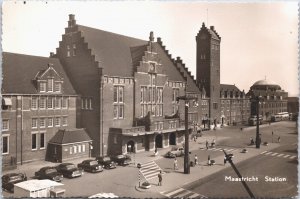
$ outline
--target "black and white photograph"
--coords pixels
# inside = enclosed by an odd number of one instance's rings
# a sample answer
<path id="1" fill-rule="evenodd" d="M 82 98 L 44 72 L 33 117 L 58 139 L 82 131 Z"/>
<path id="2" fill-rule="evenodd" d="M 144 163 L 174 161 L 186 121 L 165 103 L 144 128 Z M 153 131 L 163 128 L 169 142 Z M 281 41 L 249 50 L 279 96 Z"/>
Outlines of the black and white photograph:
<path id="1" fill-rule="evenodd" d="M 30 1 L 3 0 L 2 5 L 1 101 L 2 198 L 66 197 L 87 198 L 238 198 L 294 198 L 298 196 L 298 132 L 299 94 L 298 45 L 298 1 L 235 2 L 177 1 Z"/>

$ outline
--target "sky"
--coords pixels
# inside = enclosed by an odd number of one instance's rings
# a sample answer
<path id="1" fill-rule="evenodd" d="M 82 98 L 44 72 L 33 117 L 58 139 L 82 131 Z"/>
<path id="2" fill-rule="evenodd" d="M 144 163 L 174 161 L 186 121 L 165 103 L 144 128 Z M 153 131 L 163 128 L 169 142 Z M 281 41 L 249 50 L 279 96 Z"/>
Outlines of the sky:
<path id="1" fill-rule="evenodd" d="M 180 57 L 194 76 L 196 72 L 196 42 L 195 37 L 199 31 L 203 22 L 208 26 L 214 26 L 221 38 L 221 84 L 234 84 L 241 90 L 249 91 L 250 86 L 257 81 L 265 78 L 274 81 L 284 90 L 289 92 L 289 96 L 299 96 L 298 67 L 298 25 L 298 6 L 296 1 L 283 2 L 255 3 L 208 3 L 197 1 L 113 1 L 25 1 L 4 1 L 2 7 L 2 51 L 9 52 L 49 57 L 50 52 L 55 52 L 68 21 L 68 14 L 74 14 L 78 24 L 141 39 L 148 40 L 150 31 L 154 32 L 154 38 L 161 37 L 163 43 L 172 55 L 173 58 Z"/>

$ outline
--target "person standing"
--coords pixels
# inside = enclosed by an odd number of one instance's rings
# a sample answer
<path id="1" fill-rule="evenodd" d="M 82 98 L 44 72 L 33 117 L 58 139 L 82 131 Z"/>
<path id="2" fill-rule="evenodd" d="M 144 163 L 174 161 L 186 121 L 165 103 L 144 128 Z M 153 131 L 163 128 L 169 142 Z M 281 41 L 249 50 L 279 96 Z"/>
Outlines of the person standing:
<path id="1" fill-rule="evenodd" d="M 206 147 L 207 151 L 209 147 L 209 144 L 207 140 L 206 141 Z"/>
<path id="2" fill-rule="evenodd" d="M 280 143 L 280 139 L 281 139 L 279 135 L 278 139 L 278 143 Z"/>
<path id="3" fill-rule="evenodd" d="M 174 170 L 178 170 L 178 163 L 176 157 L 174 159 Z"/>
<path id="4" fill-rule="evenodd" d="M 196 154 L 195 155 L 194 160 L 195 166 L 198 165 L 198 158 Z"/>
<path id="5" fill-rule="evenodd" d="M 208 154 L 208 165 L 211 166 L 210 154 L 209 156 Z"/>
<path id="6" fill-rule="evenodd" d="M 224 167 L 227 161 L 226 154 L 224 157 Z"/>
<path id="7" fill-rule="evenodd" d="M 162 186 L 162 172 L 160 169 L 160 172 L 158 174 L 158 178 L 159 182 L 158 180 L 158 186 Z"/>
<path id="8" fill-rule="evenodd" d="M 273 138 L 274 132 L 272 130 L 272 144 L 273 142 Z"/>

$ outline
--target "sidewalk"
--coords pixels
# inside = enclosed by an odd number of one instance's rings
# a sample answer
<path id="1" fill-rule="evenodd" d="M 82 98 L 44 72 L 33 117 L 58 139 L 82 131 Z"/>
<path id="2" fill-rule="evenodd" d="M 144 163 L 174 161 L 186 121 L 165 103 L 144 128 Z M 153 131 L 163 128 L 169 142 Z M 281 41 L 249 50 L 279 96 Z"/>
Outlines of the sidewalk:
<path id="1" fill-rule="evenodd" d="M 190 169 L 190 174 L 184 174 L 182 169 L 175 172 L 168 173 L 163 176 L 162 186 L 157 186 L 158 179 L 152 179 L 148 182 L 153 186 L 147 190 L 141 189 L 137 189 L 149 194 L 149 197 L 151 197 L 151 193 L 161 193 L 182 187 L 187 184 L 191 183 L 195 181 L 203 178 L 226 168 L 231 166 L 228 162 L 224 167 L 223 162 L 224 155 L 214 158 L 216 164 L 211 166 L 207 166 L 207 161 L 200 162 L 198 166 L 192 167 Z M 267 151 L 274 149 L 280 145 L 276 143 L 272 143 L 267 146 L 262 145 L 260 149 L 256 149 L 255 146 L 246 148 L 248 149 L 248 153 L 240 153 L 236 152 L 234 155 L 233 162 L 236 164 L 252 157 L 256 156 L 264 151 L 269 150 Z"/>

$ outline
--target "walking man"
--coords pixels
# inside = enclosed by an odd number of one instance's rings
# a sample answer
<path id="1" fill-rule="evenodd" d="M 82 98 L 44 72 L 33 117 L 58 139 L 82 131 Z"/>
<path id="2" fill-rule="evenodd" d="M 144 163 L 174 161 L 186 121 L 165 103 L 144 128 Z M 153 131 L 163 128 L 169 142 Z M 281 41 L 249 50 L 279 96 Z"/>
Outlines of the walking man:
<path id="1" fill-rule="evenodd" d="M 279 135 L 278 139 L 278 143 L 280 143 L 280 139 L 281 139 Z"/>
<path id="2" fill-rule="evenodd" d="M 198 158 L 196 154 L 195 153 L 194 163 L 195 161 L 195 166 L 198 165 Z"/>
<path id="3" fill-rule="evenodd" d="M 176 157 L 174 159 L 174 170 L 178 170 L 178 165 Z"/>
<path id="4" fill-rule="evenodd" d="M 158 177 L 159 183 L 158 181 L 158 186 L 162 186 L 162 171 L 160 169 L 160 172 L 158 173 Z"/>
<path id="5" fill-rule="evenodd" d="M 274 132 L 272 130 L 272 144 L 273 142 L 273 138 Z"/>
<path id="6" fill-rule="evenodd" d="M 227 159 L 225 155 L 224 158 L 224 167 L 227 161 Z"/>
<path id="7" fill-rule="evenodd" d="M 209 147 L 209 144 L 207 140 L 206 141 L 206 147 L 207 151 Z"/>

